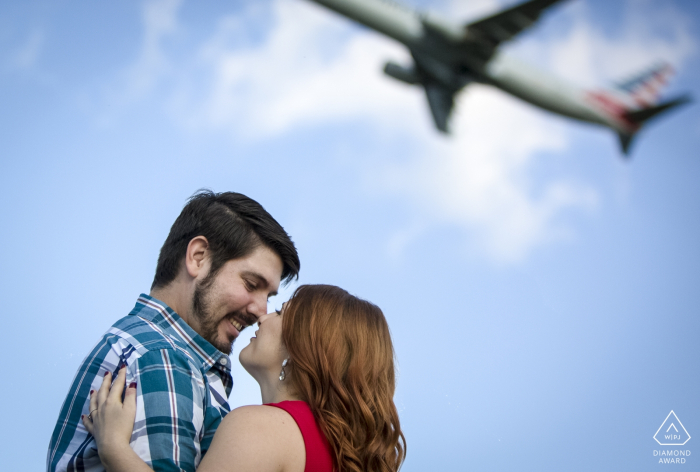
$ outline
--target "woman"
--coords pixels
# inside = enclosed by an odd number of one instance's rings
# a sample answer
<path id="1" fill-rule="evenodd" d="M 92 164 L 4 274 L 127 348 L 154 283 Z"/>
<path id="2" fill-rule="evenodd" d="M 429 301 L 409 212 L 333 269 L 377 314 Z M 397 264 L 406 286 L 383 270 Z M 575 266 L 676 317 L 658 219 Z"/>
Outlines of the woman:
<path id="1" fill-rule="evenodd" d="M 198 468 L 199 472 L 221 471 L 332 472 L 396 472 L 405 458 L 405 442 L 393 400 L 395 381 L 393 348 L 387 323 L 379 308 L 337 287 L 325 285 L 306 285 L 298 288 L 282 310 L 262 316 L 258 322 L 259 328 L 249 345 L 241 351 L 240 362 L 260 385 L 264 405 L 236 408 L 225 417 Z M 135 414 L 135 387 L 129 386 L 122 401 L 126 373 L 121 370 L 110 392 L 111 378 L 107 375 L 100 390 L 90 397 L 91 418 L 83 417 L 84 424 L 96 440 L 100 457 L 106 469 L 111 472 L 151 471 L 149 467 L 129 447 Z"/>

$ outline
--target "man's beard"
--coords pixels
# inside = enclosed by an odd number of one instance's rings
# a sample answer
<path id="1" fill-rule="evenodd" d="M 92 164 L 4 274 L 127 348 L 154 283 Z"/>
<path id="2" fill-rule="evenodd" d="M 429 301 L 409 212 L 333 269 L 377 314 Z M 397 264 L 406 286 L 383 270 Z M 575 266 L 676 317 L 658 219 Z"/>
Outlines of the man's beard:
<path id="1" fill-rule="evenodd" d="M 217 349 L 225 354 L 230 355 L 233 349 L 233 342 L 229 343 L 227 339 L 223 341 L 218 339 L 218 327 L 221 320 L 216 320 L 210 310 L 209 297 L 211 290 L 211 285 L 206 279 L 196 285 L 193 297 L 192 305 L 194 317 L 198 319 L 199 325 L 198 334 L 210 343 Z"/>

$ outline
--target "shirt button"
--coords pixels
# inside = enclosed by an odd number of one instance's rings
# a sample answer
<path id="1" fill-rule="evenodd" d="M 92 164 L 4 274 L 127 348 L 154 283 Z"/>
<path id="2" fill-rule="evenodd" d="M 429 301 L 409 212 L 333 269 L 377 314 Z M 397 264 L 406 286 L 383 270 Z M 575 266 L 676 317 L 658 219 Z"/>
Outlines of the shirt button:
<path id="1" fill-rule="evenodd" d="M 222 365 L 226 365 L 228 361 L 226 357 L 223 357 L 219 359 L 219 363 Z"/>

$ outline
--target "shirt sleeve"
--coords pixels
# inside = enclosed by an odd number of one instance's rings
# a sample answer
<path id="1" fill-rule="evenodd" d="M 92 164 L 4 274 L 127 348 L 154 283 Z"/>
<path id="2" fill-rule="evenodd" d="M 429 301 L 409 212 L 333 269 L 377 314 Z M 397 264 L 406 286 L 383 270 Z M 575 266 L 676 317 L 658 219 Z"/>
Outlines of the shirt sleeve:
<path id="1" fill-rule="evenodd" d="M 186 354 L 173 349 L 163 349 L 148 352 L 138 359 L 135 374 L 128 382 L 137 381 L 137 411 L 131 441 L 131 448 L 157 472 L 183 471 L 194 472 L 201 458 L 200 442 L 204 416 L 205 392 L 204 380 L 200 371 Z"/>

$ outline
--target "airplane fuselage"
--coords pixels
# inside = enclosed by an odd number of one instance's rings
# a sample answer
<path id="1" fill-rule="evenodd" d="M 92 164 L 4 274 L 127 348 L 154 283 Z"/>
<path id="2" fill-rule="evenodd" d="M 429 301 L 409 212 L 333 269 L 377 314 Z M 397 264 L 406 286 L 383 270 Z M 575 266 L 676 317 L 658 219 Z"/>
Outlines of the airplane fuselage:
<path id="1" fill-rule="evenodd" d="M 624 131 L 629 131 L 628 126 L 616 113 L 619 107 L 615 102 L 615 98 L 589 92 L 498 53 L 484 62 L 470 54 L 463 46 L 468 34 L 465 27 L 438 17 L 431 13 L 421 14 L 389 0 L 312 0 L 322 5 L 394 39 L 408 47 L 414 57 L 430 74 L 430 79 L 456 91 L 471 82 L 485 83 L 496 87 L 531 104 L 555 113 L 586 122 L 598 124 Z"/>
<path id="2" fill-rule="evenodd" d="M 569 83 L 547 74 L 518 61 L 509 56 L 498 54 L 487 65 L 484 72 L 491 84 L 519 98 L 536 106 L 561 115 L 587 122 L 609 126 L 617 125 L 608 116 L 600 112 L 592 102 L 591 93 Z"/>

